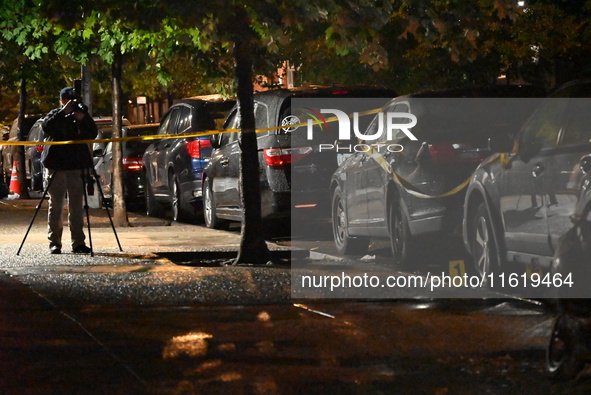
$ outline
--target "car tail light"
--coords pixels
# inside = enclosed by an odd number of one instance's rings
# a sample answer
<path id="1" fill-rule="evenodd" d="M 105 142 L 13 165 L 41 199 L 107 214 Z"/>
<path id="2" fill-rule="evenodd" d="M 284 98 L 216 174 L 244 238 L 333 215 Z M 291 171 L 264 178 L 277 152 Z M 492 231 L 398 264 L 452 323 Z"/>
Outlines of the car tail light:
<path id="1" fill-rule="evenodd" d="M 207 147 L 211 147 L 211 143 L 209 139 L 197 139 L 187 142 L 186 147 L 187 152 L 191 158 L 196 159 L 202 159 L 201 150 L 202 149 Z"/>
<path id="2" fill-rule="evenodd" d="M 40 153 L 42 153 L 44 148 L 43 146 L 36 146 L 36 151 Z"/>
<path id="3" fill-rule="evenodd" d="M 313 151 L 311 147 L 299 147 L 295 148 L 273 148 L 264 150 L 265 163 L 271 167 L 277 167 L 286 166 L 291 164 L 296 163 L 304 157 L 309 154 Z"/>
<path id="4" fill-rule="evenodd" d="M 142 158 L 134 157 L 130 157 L 132 158 L 124 158 L 122 159 L 123 169 L 126 170 L 138 170 L 142 169 L 143 165 L 142 162 Z"/>

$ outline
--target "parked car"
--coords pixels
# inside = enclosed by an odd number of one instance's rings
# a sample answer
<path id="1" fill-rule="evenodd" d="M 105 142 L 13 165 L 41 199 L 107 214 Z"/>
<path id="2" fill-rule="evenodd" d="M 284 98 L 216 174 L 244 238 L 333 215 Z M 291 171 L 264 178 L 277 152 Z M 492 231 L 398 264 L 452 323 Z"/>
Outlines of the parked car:
<path id="1" fill-rule="evenodd" d="M 219 95 L 211 95 L 185 99 L 173 105 L 163 117 L 157 135 L 175 136 L 168 138 L 163 138 L 152 143 L 146 150 L 143 157 L 143 175 L 146 188 L 146 208 L 148 215 L 162 215 L 165 207 L 170 208 L 172 219 L 176 221 L 194 221 L 200 217 L 202 191 L 201 184 L 203 170 L 209 161 L 212 148 L 208 137 L 183 137 L 183 135 L 194 133 L 201 131 L 220 129 L 224 120 L 235 103 L 233 100 L 223 100 Z"/>
<path id="2" fill-rule="evenodd" d="M 538 88 L 505 87 L 429 92 L 395 98 L 383 107 L 382 113 L 402 113 L 415 115 L 417 123 L 412 129 L 395 128 L 390 136 L 384 132 L 377 141 L 372 139 L 380 124 L 380 114 L 376 116 L 364 134 L 369 137 L 361 142 L 370 147 L 382 147 L 381 152 L 357 152 L 347 158 L 333 175 L 331 184 L 333 232 L 336 248 L 343 254 L 365 253 L 370 239 L 389 238 L 395 266 L 403 266 L 415 262 L 425 249 L 420 243 L 435 238 L 453 241 L 449 236 L 455 234 L 458 246 L 461 239 L 462 208 L 466 181 L 481 161 L 490 154 L 487 145 L 488 138 L 499 132 L 507 122 L 522 122 L 528 114 L 521 108 L 513 108 L 510 102 L 503 105 L 496 98 L 544 95 Z M 412 119 L 400 116 L 396 125 L 408 124 Z"/>
<path id="3" fill-rule="evenodd" d="M 98 116 L 93 118 L 98 130 L 97 139 L 109 139 L 112 137 L 113 119 L 111 116 Z M 107 143 L 103 142 L 97 142 L 93 144 L 93 151 L 100 150 L 105 151 Z M 122 122 L 121 124 L 122 128 L 132 125 L 126 118 L 122 118 Z M 95 166 L 98 159 L 95 157 L 93 163 Z"/>
<path id="4" fill-rule="evenodd" d="M 43 184 L 43 166 L 41 162 L 41 157 L 44 147 L 43 145 L 27 145 L 25 148 L 25 161 L 27 178 L 29 181 L 30 190 L 35 191 L 41 191 L 44 189 Z M 29 132 L 27 140 L 28 141 L 42 142 L 44 138 L 42 127 L 42 123 L 45 118 L 40 118 L 34 123 Z"/>
<path id="5" fill-rule="evenodd" d="M 5 148 L 8 148 L 8 146 L 2 145 L 1 142 L 3 141 L 7 141 L 9 138 L 10 132 L 10 128 L 7 126 L 2 126 L 0 129 L 0 173 L 2 173 L 0 179 L 0 187 L 4 185 L 5 185 L 6 179 L 4 175 L 3 152 Z M 8 194 L 8 188 L 6 185 L 6 194 Z"/>
<path id="6" fill-rule="evenodd" d="M 143 209 L 145 200 L 145 191 L 144 178 L 142 172 L 143 167 L 142 158 L 146 149 L 151 143 L 151 141 L 141 140 L 131 140 L 121 142 L 124 197 L 127 207 L 134 209 L 139 208 Z M 97 160 L 95 167 L 96 172 L 98 176 L 105 200 L 103 203 L 112 206 L 113 194 L 113 142 L 108 142 L 104 151 L 100 149 L 95 150 L 94 155 Z M 151 135 L 155 135 L 160 124 L 143 124 L 141 125 L 130 125 L 122 128 L 122 137 L 127 137 Z"/>
<path id="7" fill-rule="evenodd" d="M 12 172 L 13 164 L 16 159 L 16 151 L 19 146 L 11 145 L 5 145 L 2 150 L 2 163 L 4 178 L 7 184 L 9 184 Z M 23 138 L 27 141 L 28 133 L 33 125 L 39 117 L 39 115 L 27 114 L 24 119 L 23 128 Z M 18 119 L 15 119 L 12 124 L 10 129 L 8 141 L 18 141 Z"/>
<path id="8" fill-rule="evenodd" d="M 480 276 L 501 271 L 515 272 L 529 264 L 532 271 L 542 270 L 547 271 L 551 266 L 560 238 L 572 228 L 571 216 L 575 214 L 575 220 L 587 221 L 590 208 L 588 191 L 591 145 L 591 82 L 574 82 L 561 87 L 539 107 L 513 140 L 501 135 L 491 138 L 491 148 L 500 153 L 480 166 L 475 172 L 468 187 L 465 202 L 463 226 L 464 244 L 473 257 L 473 271 Z M 580 263 L 589 266 L 589 260 L 584 260 Z"/>
<path id="9" fill-rule="evenodd" d="M 371 87 L 344 88 L 336 87 L 329 88 L 318 87 L 303 89 L 284 89 L 265 91 L 254 95 L 256 129 L 273 129 L 256 135 L 260 170 L 261 208 L 263 220 L 288 221 L 292 218 L 292 208 L 298 219 L 316 220 L 329 217 L 330 210 L 329 187 L 330 177 L 337 166 L 337 154 L 335 150 L 320 152 L 318 142 L 334 143 L 339 136 L 333 133 L 323 133 L 324 138 L 318 141 L 307 141 L 304 126 L 293 131 L 292 120 L 304 121 L 293 102 L 299 99 L 372 98 L 385 98 L 379 101 L 380 106 L 395 94 L 391 90 Z M 238 139 L 240 133 L 234 132 L 212 136 L 211 141 L 214 148 L 211 160 L 203 174 L 204 218 L 206 226 L 216 228 L 226 226 L 228 221 L 241 221 L 242 211 L 239 186 L 240 168 L 239 164 L 240 150 Z M 223 127 L 227 129 L 239 128 L 238 106 L 231 113 Z M 356 100 L 360 109 L 363 105 Z"/>

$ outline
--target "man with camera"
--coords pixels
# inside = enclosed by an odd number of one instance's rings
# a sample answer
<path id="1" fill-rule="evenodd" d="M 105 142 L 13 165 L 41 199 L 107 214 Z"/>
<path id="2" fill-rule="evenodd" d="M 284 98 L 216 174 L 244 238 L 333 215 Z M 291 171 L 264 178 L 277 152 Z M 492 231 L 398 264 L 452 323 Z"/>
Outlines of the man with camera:
<path id="1" fill-rule="evenodd" d="M 42 154 L 42 162 L 46 169 L 46 173 L 49 197 L 48 232 L 49 245 L 51 254 L 60 254 L 62 249 L 62 240 L 63 227 L 62 214 L 66 192 L 68 197 L 68 220 L 71 236 L 72 253 L 90 253 L 91 249 L 85 244 L 84 223 L 83 217 L 84 211 L 84 189 L 87 178 L 88 171 L 92 166 L 92 160 L 88 144 L 69 144 L 64 145 L 46 145 Z M 63 141 L 95 139 L 98 132 L 97 128 L 85 105 L 81 101 L 72 87 L 66 87 L 60 91 L 60 101 L 62 106 L 49 112 L 45 118 L 42 126 L 46 141 Z"/>

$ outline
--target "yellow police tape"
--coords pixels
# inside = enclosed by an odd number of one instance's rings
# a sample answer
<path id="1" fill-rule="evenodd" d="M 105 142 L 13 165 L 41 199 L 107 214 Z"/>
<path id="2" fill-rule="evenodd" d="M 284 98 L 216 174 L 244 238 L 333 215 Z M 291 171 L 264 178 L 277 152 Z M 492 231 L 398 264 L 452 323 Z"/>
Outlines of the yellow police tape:
<path id="1" fill-rule="evenodd" d="M 171 135 L 153 135 L 135 136 L 103 139 L 81 140 L 55 141 L 45 141 L 41 142 L 31 141 L 5 141 L 0 145 L 21 145 L 26 146 L 51 145 L 88 144 L 105 142 L 121 142 L 139 140 L 147 140 L 147 141 L 164 139 L 185 138 L 209 136 L 219 134 L 238 132 L 240 129 L 232 128 L 233 129 L 213 130 L 203 131 L 194 133 Z M 366 153 L 375 160 L 387 173 L 392 174 L 393 181 L 402 187 L 411 195 L 420 198 L 430 199 L 435 198 L 444 198 L 456 194 L 465 188 L 470 181 L 470 177 L 454 188 L 445 193 L 436 195 L 429 195 L 424 193 L 418 189 L 411 183 L 396 173 L 382 155 L 373 149 Z M 288 125 L 259 129 L 254 130 L 257 133 L 267 132 L 282 129 Z M 379 113 L 382 109 L 374 109 L 359 113 L 359 116 L 371 115 Z M 489 164 L 499 159 L 499 155 L 494 155 L 486 160 L 483 164 Z M 295 128 L 307 126 L 307 123 L 301 123 L 289 125 L 290 128 Z M 338 117 L 331 117 L 325 120 L 328 123 L 337 121 Z M 322 123 L 322 120 L 312 121 L 313 126 Z"/>
<path id="2" fill-rule="evenodd" d="M 389 174 L 392 174 L 392 180 L 406 190 L 406 192 L 413 196 L 426 199 L 441 198 L 451 196 L 461 191 L 469 184 L 471 177 L 469 177 L 456 187 L 442 194 L 430 195 L 424 193 L 407 180 L 402 177 L 395 172 L 390 165 L 381 154 L 373 149 L 368 151 L 368 155 L 376 161 L 380 166 L 385 171 Z M 495 154 L 485 160 L 481 165 L 488 165 L 499 159 L 499 155 Z"/>
<path id="3" fill-rule="evenodd" d="M 1 142 L 0 146 L 3 145 L 16 146 L 21 145 L 26 146 L 51 145 L 89 144 L 105 142 L 121 142 L 137 140 L 148 140 L 146 141 L 165 139 L 200 137 L 209 136 L 219 134 L 238 132 L 240 130 L 232 127 L 231 129 L 213 130 L 202 131 L 193 133 L 178 134 L 172 135 L 148 135 L 124 137 L 103 139 L 76 140 L 56 141 L 7 141 Z M 285 128 L 287 125 L 260 129 L 255 130 L 256 133 L 268 132 Z M 359 116 L 363 116 L 377 114 L 382 109 L 374 109 L 359 113 Z M 294 128 L 307 126 L 307 123 L 301 122 L 302 123 L 288 125 L 290 128 Z M 328 123 L 337 121 L 338 117 L 331 117 L 324 120 Z M 313 121 L 312 124 L 315 125 L 323 123 L 322 121 Z"/>

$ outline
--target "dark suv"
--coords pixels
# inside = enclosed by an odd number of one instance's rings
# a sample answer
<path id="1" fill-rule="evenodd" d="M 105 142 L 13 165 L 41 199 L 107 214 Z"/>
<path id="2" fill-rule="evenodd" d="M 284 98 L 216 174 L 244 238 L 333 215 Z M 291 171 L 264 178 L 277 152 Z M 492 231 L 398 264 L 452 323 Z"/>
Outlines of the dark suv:
<path id="1" fill-rule="evenodd" d="M 548 270 L 552 262 L 560 239 L 572 226 L 571 216 L 575 213 L 586 221 L 590 206 L 587 202 L 580 202 L 579 196 L 588 197 L 584 192 L 589 185 L 588 174 L 591 170 L 589 155 L 591 151 L 591 82 L 574 82 L 561 87 L 543 102 L 513 140 L 501 135 L 491 139 L 491 148 L 500 153 L 488 160 L 476 170 L 468 187 L 465 203 L 463 226 L 464 244 L 473 257 L 473 271 L 481 276 L 496 272 L 502 268 L 514 271 L 527 265 L 533 270 Z M 515 128 L 519 125 L 508 125 Z"/>
<path id="2" fill-rule="evenodd" d="M 337 98 L 385 98 L 378 101 L 380 106 L 394 95 L 391 90 L 371 87 L 343 88 L 317 88 L 287 90 L 283 89 L 266 91 L 254 95 L 256 129 L 271 129 L 257 134 L 257 144 L 259 157 L 261 196 L 261 209 L 263 220 L 279 220 L 286 222 L 293 218 L 312 220 L 330 218 L 330 204 L 329 193 L 330 177 L 337 166 L 337 155 L 335 151 L 321 153 L 317 141 L 306 141 L 305 127 L 295 128 L 293 124 L 304 120 L 299 111 L 293 103 L 297 100 L 333 100 Z M 211 139 L 214 149 L 211 160 L 204 172 L 203 180 L 204 212 L 205 224 L 209 227 L 222 227 L 226 220 L 241 221 L 242 213 L 239 182 L 240 172 L 239 160 L 240 150 L 237 132 L 214 135 Z M 229 129 L 239 129 L 239 110 L 235 107 L 223 127 Z M 333 143 L 338 138 L 336 134 L 325 133 L 324 142 Z"/>
<path id="3" fill-rule="evenodd" d="M 218 95 L 211 95 L 185 99 L 173 105 L 163 117 L 157 134 L 163 136 L 171 136 L 153 142 L 146 150 L 143 156 L 143 173 L 146 189 L 146 208 L 148 215 L 162 215 L 164 207 L 169 207 L 172 213 L 171 218 L 176 221 L 193 221 L 200 218 L 198 214 L 201 208 L 201 202 L 202 190 L 201 186 L 203 170 L 209 161 L 212 149 L 208 137 L 183 137 L 183 135 L 203 131 L 221 129 L 221 125 L 236 102 L 229 100 L 222 100 Z"/>

